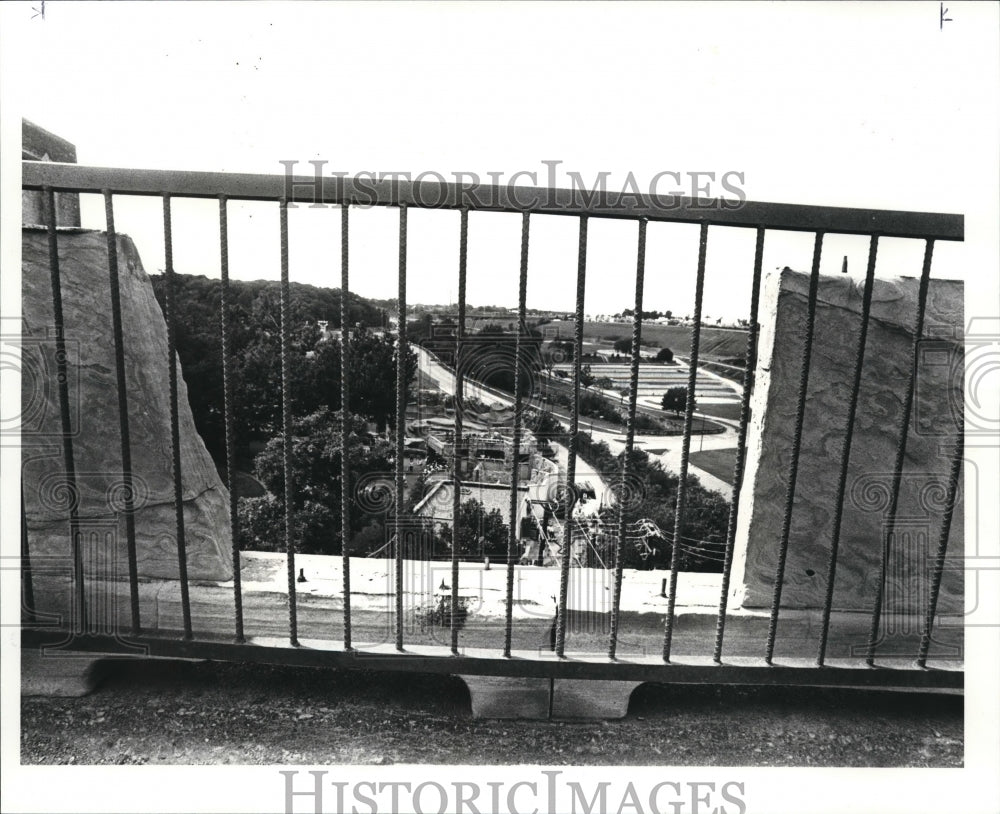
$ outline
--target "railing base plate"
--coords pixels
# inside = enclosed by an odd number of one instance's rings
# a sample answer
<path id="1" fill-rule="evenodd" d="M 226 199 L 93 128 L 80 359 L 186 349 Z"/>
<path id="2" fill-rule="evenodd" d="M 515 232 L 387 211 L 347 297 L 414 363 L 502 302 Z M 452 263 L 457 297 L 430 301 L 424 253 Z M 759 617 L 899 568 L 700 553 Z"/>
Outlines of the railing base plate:
<path id="1" fill-rule="evenodd" d="M 597 719 L 619 719 L 625 717 L 633 690 L 644 682 L 632 681 L 561 679 L 553 679 L 551 718 L 556 719 L 592 720 Z"/>
<path id="2" fill-rule="evenodd" d="M 473 718 L 503 719 L 522 719 L 545 720 L 550 717 L 552 679 L 477 675 L 459 675 L 469 690 Z"/>
<path id="3" fill-rule="evenodd" d="M 21 651 L 21 696 L 80 697 L 90 694 L 107 674 L 107 659 L 83 653 L 52 654 L 29 648 Z"/>
<path id="4" fill-rule="evenodd" d="M 472 717 L 483 719 L 582 720 L 607 720 L 625 718 L 633 690 L 643 682 L 636 681 L 560 679 L 470 675 L 460 675 L 470 692 Z"/>

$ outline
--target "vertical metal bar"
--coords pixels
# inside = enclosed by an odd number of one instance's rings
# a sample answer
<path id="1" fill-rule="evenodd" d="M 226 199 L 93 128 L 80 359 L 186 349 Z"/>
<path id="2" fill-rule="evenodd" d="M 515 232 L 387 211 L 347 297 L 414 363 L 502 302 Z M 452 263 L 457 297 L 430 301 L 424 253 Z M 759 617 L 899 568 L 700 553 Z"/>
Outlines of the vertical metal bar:
<path id="1" fill-rule="evenodd" d="M 284 526 L 289 610 L 289 641 L 292 646 L 298 646 L 297 625 L 297 609 L 293 505 L 294 493 L 292 448 L 293 444 L 291 407 L 290 330 L 291 317 L 290 307 L 288 216 L 288 199 L 282 198 L 279 203 L 280 255 L 281 272 L 280 289 L 281 366 L 282 396 L 284 500 L 285 508 Z"/>
<path id="2" fill-rule="evenodd" d="M 163 210 L 165 253 L 165 292 L 168 351 L 168 368 L 174 497 L 177 533 L 177 548 L 184 631 L 184 639 L 192 638 L 190 602 L 188 585 L 185 529 L 183 511 L 183 488 L 180 450 L 178 402 L 177 361 L 175 331 L 174 271 L 173 266 L 171 207 L 170 194 L 164 193 L 163 198 Z"/>
<path id="3" fill-rule="evenodd" d="M 750 402 L 755 375 L 757 356 L 757 341 L 759 332 L 758 313 L 763 251 L 766 229 L 758 226 L 753 271 L 749 324 L 745 357 L 745 368 L 734 472 L 731 505 L 728 523 L 717 623 L 715 646 L 713 658 L 715 663 L 721 663 L 733 556 L 738 518 L 738 508 L 745 468 L 747 430 L 750 414 Z"/>
<path id="4" fill-rule="evenodd" d="M 918 291 L 917 311 L 912 339 L 910 376 L 904 400 L 897 453 L 894 466 L 891 496 L 880 566 L 866 655 L 866 664 L 873 667 L 884 596 L 884 586 L 896 520 L 902 472 L 904 464 L 919 360 L 919 345 L 921 340 L 925 315 L 927 295 L 934 244 L 934 239 L 928 239 L 926 243 L 922 270 Z"/>
<path id="5" fill-rule="evenodd" d="M 526 293 L 528 266 L 530 227 L 530 213 L 526 211 L 522 213 L 521 250 L 519 277 L 518 320 L 515 344 L 514 379 L 514 412 L 512 438 L 513 456 L 510 491 L 510 517 L 507 555 L 505 632 L 504 645 L 504 656 L 509 657 L 511 653 L 513 614 L 513 594 L 516 548 L 519 532 L 517 527 L 519 470 L 522 427 L 523 390 L 522 379 L 524 335 L 526 331 Z"/>
<path id="6" fill-rule="evenodd" d="M 55 195 L 51 187 L 44 187 L 43 192 L 46 209 L 48 248 L 53 307 L 58 393 L 62 435 L 64 463 L 69 504 L 69 518 L 71 549 L 74 571 L 74 609 L 78 632 L 87 628 L 87 611 L 85 601 L 85 589 L 79 520 L 79 492 L 76 478 L 72 437 L 71 417 L 68 386 L 67 363 L 62 302 L 60 266 L 58 254 Z"/>
<path id="7" fill-rule="evenodd" d="M 231 552 L 234 584 L 233 590 L 235 621 L 235 639 L 238 644 L 245 641 L 241 577 L 241 561 L 239 547 L 239 518 L 235 479 L 236 464 L 235 459 L 235 435 L 233 419 L 233 386 L 232 381 L 234 360 L 230 360 L 232 346 L 229 313 L 230 304 L 229 255 L 227 197 L 220 194 L 219 200 L 220 258 L 221 279 L 220 286 L 220 309 L 221 351 L 223 374 L 223 403 L 227 474 L 229 497 L 229 512 L 231 527 Z"/>
<path id="8" fill-rule="evenodd" d="M 405 448 L 405 412 L 407 400 L 406 361 L 408 352 L 407 333 L 406 276 L 407 246 L 407 206 L 402 204 L 399 208 L 399 228 L 398 245 L 399 255 L 398 278 L 398 308 L 399 312 L 396 383 L 396 469 L 395 473 L 396 501 L 395 595 L 395 642 L 397 650 L 403 651 L 403 565 L 405 486 L 403 460 Z"/>
<path id="9" fill-rule="evenodd" d="M 117 248 L 117 238 L 114 221 L 113 198 L 110 190 L 103 190 L 105 206 L 110 292 L 116 372 L 122 469 L 122 478 L 127 557 L 130 592 L 131 631 L 135 636 L 141 631 L 140 618 L 134 509 L 134 493 L 132 472 L 130 430 L 126 376 Z"/>
<path id="10" fill-rule="evenodd" d="M 870 240 L 869 256 L 863 293 L 861 318 L 852 388 L 849 401 L 847 421 L 835 505 L 835 511 L 827 571 L 825 595 L 817 662 L 818 667 L 824 665 L 833 600 L 842 521 L 853 435 L 865 353 L 878 248 L 879 236 L 875 233 Z"/>
<path id="11" fill-rule="evenodd" d="M 635 291 L 630 368 L 629 401 L 627 418 L 625 450 L 622 455 L 621 479 L 618 500 L 617 533 L 615 541 L 613 588 L 608 655 L 609 659 L 615 659 L 620 621 L 620 605 L 623 576 L 624 541 L 626 532 L 626 504 L 630 491 L 628 482 L 634 446 L 642 320 L 647 219 L 641 217 L 638 221 L 638 240 Z"/>
<path id="12" fill-rule="evenodd" d="M 560 584 L 556 625 L 556 653 L 559 658 L 564 658 L 567 620 L 567 605 L 570 561 L 572 553 L 572 517 L 576 499 L 576 462 L 579 432 L 579 409 L 581 378 L 587 247 L 588 215 L 580 215 L 576 295 L 573 397 L 570 432 L 568 439 L 568 452 L 564 506 L 564 523 L 560 570 Z"/>
<path id="13" fill-rule="evenodd" d="M 668 606 L 665 619 L 662 656 L 665 663 L 670 661 L 677 583 L 686 495 L 686 484 L 691 438 L 699 356 L 701 319 L 709 223 L 702 223 L 700 230 L 698 264 L 697 268 L 694 319 L 691 349 L 680 469 L 677 489 L 669 582 Z"/>
<path id="14" fill-rule="evenodd" d="M 921 637 L 917 661 L 918 667 L 925 668 L 931 640 L 931 633 L 936 612 L 953 514 L 955 506 L 964 454 L 964 429 L 960 418 L 958 435 L 948 483 L 945 508 L 938 542 L 938 546 L 931 576 L 930 594 L 925 622 Z"/>
<path id="15" fill-rule="evenodd" d="M 459 552 L 461 543 L 458 526 L 461 504 L 461 456 L 460 451 L 462 444 L 464 399 L 463 395 L 464 373 L 462 356 L 465 325 L 467 270 L 468 226 L 468 208 L 460 211 L 460 232 L 458 286 L 458 324 L 456 328 L 456 340 L 454 366 L 455 370 L 453 474 L 452 537 L 451 566 L 451 616 L 450 620 L 451 652 L 458 656 L 458 643 L 459 625 L 458 614 Z"/>
<path id="16" fill-rule="evenodd" d="M 22 601 L 27 623 L 32 623 L 36 622 L 35 603 L 33 584 L 33 577 L 31 565 L 25 504 L 23 494 L 23 482 L 20 494 L 20 529 L 21 539 L 20 543 L 22 586 Z"/>
<path id="17" fill-rule="evenodd" d="M 772 599 L 765 659 L 767 665 L 772 663 L 790 531 L 799 461 L 813 340 L 820 265 L 824 233 L 818 230 L 815 240 L 807 307 L 807 314 L 798 392 L 796 414 L 793 436 L 789 477 Z"/>
<path id="18" fill-rule="evenodd" d="M 348 443 L 350 433 L 349 384 L 350 375 L 349 304 L 349 204 L 345 201 L 341 206 L 341 275 L 340 316 L 341 338 L 340 349 L 341 457 L 341 517 L 343 604 L 343 637 L 345 650 L 352 650 L 351 596 L 350 553 L 349 549 L 350 533 L 350 505 L 351 497 Z"/>

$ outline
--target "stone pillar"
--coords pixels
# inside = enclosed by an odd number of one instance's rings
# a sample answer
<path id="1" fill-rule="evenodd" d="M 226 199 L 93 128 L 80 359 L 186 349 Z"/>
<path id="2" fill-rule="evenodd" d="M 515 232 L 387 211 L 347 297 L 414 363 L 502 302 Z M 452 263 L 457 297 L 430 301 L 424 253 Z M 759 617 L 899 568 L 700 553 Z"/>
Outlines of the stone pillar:
<path id="1" fill-rule="evenodd" d="M 75 229 L 58 231 L 70 408 L 86 571 L 127 577 L 125 523 L 120 514 L 123 507 L 120 434 L 106 234 Z M 117 236 L 135 500 L 139 576 L 177 579 L 178 566 L 170 433 L 166 324 L 133 242 L 126 236 Z M 70 544 L 54 341 L 52 302 L 46 230 L 25 227 L 22 242 L 22 475 L 30 551 L 33 566 L 49 557 L 69 563 Z M 228 494 L 194 425 L 183 376 L 177 373 L 186 545 L 190 580 L 227 580 L 232 578 Z"/>
<path id="2" fill-rule="evenodd" d="M 77 163 L 75 145 L 27 120 L 22 120 L 22 160 Z M 57 226 L 76 227 L 81 226 L 79 193 L 55 193 Z M 22 191 L 22 225 L 45 225 L 45 211 L 43 207 L 42 193 L 38 191 Z"/>
<path id="3" fill-rule="evenodd" d="M 908 385 L 919 279 L 909 277 L 875 280 L 870 322 L 849 467 L 833 603 L 833 609 L 870 612 L 874 601 L 905 393 Z M 922 614 L 926 606 L 930 568 L 935 555 L 953 445 L 957 437 L 963 394 L 963 287 L 961 281 L 930 280 L 914 400 L 884 604 L 886 614 Z M 750 608 L 770 607 L 786 496 L 806 318 L 809 275 L 786 269 L 766 277 L 761 301 L 762 329 L 748 440 L 747 469 L 742 492 L 733 573 L 734 601 Z M 820 277 L 808 394 L 782 598 L 782 607 L 822 608 L 837 490 L 860 325 L 863 279 Z M 938 606 L 941 613 L 963 613 L 962 570 L 946 567 Z M 960 501 L 955 510 L 948 550 L 949 559 L 957 563 L 963 555 L 963 509 Z"/>

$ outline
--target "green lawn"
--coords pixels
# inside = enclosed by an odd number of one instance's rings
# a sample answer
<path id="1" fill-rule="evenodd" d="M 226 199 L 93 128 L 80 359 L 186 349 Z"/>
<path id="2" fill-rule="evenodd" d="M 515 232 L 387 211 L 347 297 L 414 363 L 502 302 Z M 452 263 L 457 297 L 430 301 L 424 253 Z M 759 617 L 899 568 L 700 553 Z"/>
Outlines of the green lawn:
<path id="1" fill-rule="evenodd" d="M 715 450 L 709 450 L 691 453 L 689 459 L 691 464 L 713 475 L 728 484 L 732 486 L 736 452 L 734 448 Z"/>
<path id="2" fill-rule="evenodd" d="M 696 412 L 710 416 L 738 421 L 740 417 L 741 404 L 734 402 L 715 404 L 700 402 L 696 402 Z"/>
<path id="3" fill-rule="evenodd" d="M 743 358 L 746 350 L 746 331 L 711 327 L 706 326 L 701 329 L 700 347 L 702 356 L 721 358 Z M 689 352 L 691 341 L 691 328 L 683 326 L 669 326 L 652 323 L 644 323 L 642 327 L 642 345 L 648 347 L 669 347 L 677 354 L 685 355 Z M 614 336 L 631 338 L 631 323 L 606 323 L 584 322 L 584 338 L 590 340 L 607 339 Z"/>

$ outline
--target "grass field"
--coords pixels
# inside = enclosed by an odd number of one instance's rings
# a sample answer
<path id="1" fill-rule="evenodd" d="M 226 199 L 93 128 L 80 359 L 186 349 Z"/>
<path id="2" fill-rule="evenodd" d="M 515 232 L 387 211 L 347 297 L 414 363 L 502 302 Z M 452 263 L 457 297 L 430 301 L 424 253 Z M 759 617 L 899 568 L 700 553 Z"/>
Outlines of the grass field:
<path id="1" fill-rule="evenodd" d="M 738 421 L 740 417 L 741 405 L 738 403 L 708 403 L 699 401 L 696 405 L 696 411 L 709 416 L 733 420 Z"/>
<path id="2" fill-rule="evenodd" d="M 728 484 L 732 485 L 736 451 L 734 447 L 729 449 L 711 450 L 691 453 L 689 460 L 695 466 L 713 475 Z"/>
<path id="3" fill-rule="evenodd" d="M 700 337 L 700 354 L 704 357 L 727 358 L 742 358 L 746 352 L 746 331 L 706 327 L 702 327 Z M 642 342 L 644 346 L 668 347 L 676 354 L 687 355 L 690 349 L 691 337 L 691 328 L 683 326 L 674 326 L 651 324 L 642 324 Z M 586 322 L 584 326 L 584 338 L 589 339 L 602 339 L 631 337 L 632 328 L 631 323 L 606 323 Z"/>

